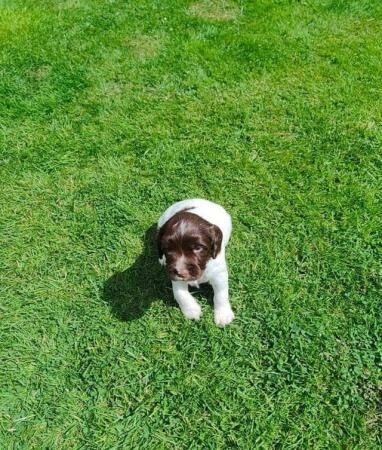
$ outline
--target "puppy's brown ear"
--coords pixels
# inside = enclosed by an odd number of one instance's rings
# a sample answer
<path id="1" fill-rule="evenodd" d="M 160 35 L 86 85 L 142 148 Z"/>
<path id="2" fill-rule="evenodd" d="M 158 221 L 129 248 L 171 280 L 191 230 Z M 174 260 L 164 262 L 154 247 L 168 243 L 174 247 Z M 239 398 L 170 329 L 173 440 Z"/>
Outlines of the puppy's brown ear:
<path id="1" fill-rule="evenodd" d="M 214 260 L 220 252 L 221 251 L 222 239 L 223 237 L 221 229 L 217 226 L 215 225 L 211 225 L 210 229 L 211 249 L 211 255 Z"/>

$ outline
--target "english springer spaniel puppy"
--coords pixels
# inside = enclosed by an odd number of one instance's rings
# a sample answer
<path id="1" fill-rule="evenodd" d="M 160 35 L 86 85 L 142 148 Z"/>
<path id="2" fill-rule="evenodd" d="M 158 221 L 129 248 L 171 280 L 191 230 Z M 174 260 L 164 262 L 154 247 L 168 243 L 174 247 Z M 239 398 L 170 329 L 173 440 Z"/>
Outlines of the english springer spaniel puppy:
<path id="1" fill-rule="evenodd" d="M 198 287 L 200 283 L 210 283 L 214 291 L 214 317 L 216 325 L 222 327 L 228 324 L 235 318 L 229 301 L 228 286 L 228 274 L 225 256 L 225 248 L 228 243 L 232 228 L 231 217 L 223 207 L 210 201 L 201 199 L 190 199 L 178 202 L 169 207 L 159 219 L 157 238 L 160 264 L 165 266 L 168 274 L 172 281 L 173 294 L 186 318 L 198 320 L 201 315 L 201 308 L 189 291 L 188 285 Z"/>

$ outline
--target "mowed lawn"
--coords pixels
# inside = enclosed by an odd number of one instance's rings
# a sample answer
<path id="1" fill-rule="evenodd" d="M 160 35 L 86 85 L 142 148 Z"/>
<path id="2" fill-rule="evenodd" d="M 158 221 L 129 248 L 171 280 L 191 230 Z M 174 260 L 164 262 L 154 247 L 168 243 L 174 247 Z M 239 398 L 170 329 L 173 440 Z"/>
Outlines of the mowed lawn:
<path id="1" fill-rule="evenodd" d="M 382 447 L 382 326 L 381 265 L 382 7 L 381 0 L 242 0 L 136 0 L 3 0 L 0 7 L 0 449 L 97 449 L 377 449 Z M 189 197 L 204 197 L 223 204 L 233 217 L 234 231 L 228 252 L 231 300 L 237 319 L 223 330 L 213 324 L 211 290 L 195 292 L 204 312 L 200 322 L 186 322 L 173 300 L 169 283 L 157 264 L 151 226 L 172 202 Z"/>

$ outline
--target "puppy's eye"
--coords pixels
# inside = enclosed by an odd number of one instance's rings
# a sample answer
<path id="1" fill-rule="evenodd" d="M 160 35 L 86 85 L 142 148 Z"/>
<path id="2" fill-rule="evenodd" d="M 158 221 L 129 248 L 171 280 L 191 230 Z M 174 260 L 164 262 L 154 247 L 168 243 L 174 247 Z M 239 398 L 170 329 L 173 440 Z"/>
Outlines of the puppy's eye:
<path id="1" fill-rule="evenodd" d="M 198 252 L 196 251 L 201 251 L 205 249 L 206 248 L 202 245 L 197 244 L 193 246 L 192 249 L 192 250 Z"/>

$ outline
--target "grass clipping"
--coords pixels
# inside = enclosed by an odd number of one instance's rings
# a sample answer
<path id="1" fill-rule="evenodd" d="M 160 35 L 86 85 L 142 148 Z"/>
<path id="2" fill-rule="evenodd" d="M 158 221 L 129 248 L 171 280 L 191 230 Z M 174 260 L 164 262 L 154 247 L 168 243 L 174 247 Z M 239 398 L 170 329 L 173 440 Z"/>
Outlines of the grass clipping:
<path id="1" fill-rule="evenodd" d="M 197 2 L 190 6 L 189 11 L 191 15 L 210 20 L 222 21 L 226 21 L 235 19 L 240 14 L 240 10 L 238 6 L 230 2 L 224 1 L 213 1 L 204 0 L 206 1 Z"/>

